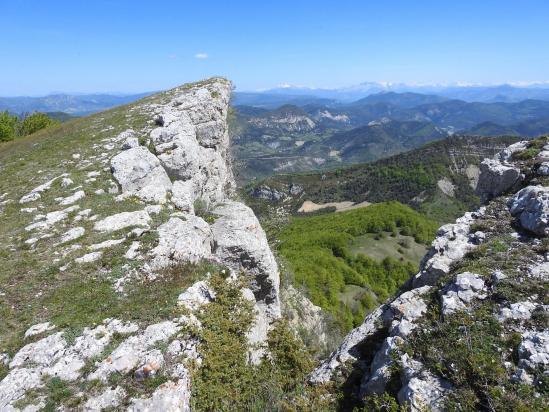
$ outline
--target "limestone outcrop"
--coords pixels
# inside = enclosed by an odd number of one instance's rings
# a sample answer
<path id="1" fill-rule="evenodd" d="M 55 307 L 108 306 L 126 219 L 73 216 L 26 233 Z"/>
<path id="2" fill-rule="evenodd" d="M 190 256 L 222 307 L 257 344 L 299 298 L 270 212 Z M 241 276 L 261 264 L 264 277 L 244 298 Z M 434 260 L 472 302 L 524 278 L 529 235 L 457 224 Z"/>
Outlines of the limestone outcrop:
<path id="1" fill-rule="evenodd" d="M 496 156 L 483 162 L 477 190 L 483 200 L 493 200 L 474 212 L 469 212 L 452 224 L 442 226 L 420 266 L 420 271 L 403 287 L 403 291 L 368 315 L 362 324 L 349 333 L 340 346 L 309 375 L 309 381 L 314 384 L 345 381 L 344 385 L 354 397 L 365 400 L 388 391 L 406 410 L 417 411 L 426 410 L 441 411 L 446 409 L 448 398 L 459 405 L 459 387 L 447 377 L 468 367 L 459 363 L 443 364 L 447 354 L 420 339 L 436 339 L 437 334 L 451 333 L 457 347 L 463 345 L 470 348 L 472 339 L 486 340 L 485 331 L 471 338 L 469 326 L 493 322 L 500 325 L 489 331 L 501 341 L 495 351 L 495 362 L 502 362 L 500 379 L 531 385 L 538 397 L 543 389 L 543 377 L 549 374 L 547 323 L 548 306 L 544 297 L 549 273 L 544 243 L 538 238 L 548 235 L 548 185 L 543 168 L 527 161 L 518 161 L 514 154 L 532 147 L 530 143 L 521 142 L 511 146 Z M 504 354 L 506 341 L 512 337 L 521 336 L 511 351 L 515 356 Z M 441 364 L 447 367 L 447 373 L 441 374 L 437 369 Z M 509 264 L 509 259 L 519 259 L 517 263 Z M 445 325 L 458 329 L 449 332 Z M 429 366 L 430 352 L 433 357 Z"/>
<path id="2" fill-rule="evenodd" d="M 511 215 L 517 217 L 520 223 L 523 228 L 541 236 L 547 236 L 549 233 L 549 188 L 542 186 L 528 186 L 520 191 L 510 199 L 508 204 Z"/>
<path id="3" fill-rule="evenodd" d="M 24 241 L 30 249 L 50 238 L 59 250 L 55 252 L 58 261 L 75 253 L 70 262 L 60 267 L 60 272 L 79 271 L 98 265 L 110 255 L 129 260 L 116 279 L 107 267 L 99 267 L 94 277 L 112 280 L 112 291 L 123 296 L 131 285 L 146 280 L 152 284 L 172 266 L 204 263 L 218 265 L 231 281 L 243 275 L 251 280 L 250 286 L 242 290 L 243 295 L 254 303 L 255 321 L 248 337 L 253 349 L 250 360 L 259 361 L 262 352 L 259 347 L 265 342 L 271 323 L 281 315 L 279 292 L 279 274 L 276 261 L 269 247 L 266 236 L 252 210 L 235 199 L 233 177 L 230 164 L 227 116 L 232 85 L 228 80 L 216 78 L 176 88 L 146 102 L 137 102 L 125 115 L 130 119 L 134 110 L 150 119 L 141 129 L 129 124 L 116 135 L 92 144 L 95 155 L 72 154 L 65 163 L 75 165 L 78 173 L 52 175 L 43 183 L 19 195 L 21 204 L 32 203 L 23 213 L 35 215 L 22 232 L 34 236 Z M 179 299 L 174 299 L 174 313 L 181 309 L 185 314 L 166 320 L 139 324 L 106 318 L 101 325 L 87 327 L 75 340 L 68 339 L 61 328 L 50 322 L 39 323 L 28 330 L 25 339 L 32 340 L 10 356 L 2 352 L 0 360 L 8 366 L 7 374 L 0 382 L 0 410 L 16 410 L 31 390 L 45 391 L 46 380 L 54 378 L 83 385 L 99 381 L 102 389 L 79 394 L 79 409 L 90 411 L 122 407 L 132 411 L 190 411 L 191 375 L 184 360 L 201 363 L 196 340 L 182 331 L 187 327 L 201 327 L 193 313 L 216 298 L 203 278 L 179 292 Z M 167 379 L 146 396 L 137 396 L 122 385 L 109 385 L 113 375 L 127 379 L 146 380 L 158 373 Z M 43 204 L 47 191 L 59 191 L 64 194 L 56 199 L 52 207 Z M 37 410 L 45 406 L 46 398 L 39 396 L 24 410 Z M 107 132 L 113 127 L 103 126 L 102 132 Z"/>

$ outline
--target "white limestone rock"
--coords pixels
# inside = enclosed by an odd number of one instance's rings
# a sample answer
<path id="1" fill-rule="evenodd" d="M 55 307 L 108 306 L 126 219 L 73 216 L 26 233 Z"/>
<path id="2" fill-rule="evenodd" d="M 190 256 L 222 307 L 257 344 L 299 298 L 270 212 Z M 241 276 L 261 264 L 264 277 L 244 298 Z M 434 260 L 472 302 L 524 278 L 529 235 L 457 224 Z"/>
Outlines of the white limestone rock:
<path id="1" fill-rule="evenodd" d="M 75 259 L 75 262 L 81 264 L 94 262 L 98 260 L 102 257 L 103 252 L 99 251 L 95 251 L 97 252 L 92 252 Z"/>
<path id="2" fill-rule="evenodd" d="M 171 190 L 171 182 L 166 172 L 157 157 L 143 147 L 139 146 L 122 152 L 115 156 L 111 160 L 111 167 L 114 176 L 122 188 L 122 196 L 129 196 L 134 195 L 145 201 L 160 203 L 165 202 L 167 193 Z"/>
<path id="3" fill-rule="evenodd" d="M 542 186 L 528 186 L 517 193 L 509 200 L 508 204 L 511 215 L 518 218 L 521 226 L 525 229 L 541 236 L 547 236 L 549 233 L 549 188 Z"/>
<path id="4" fill-rule="evenodd" d="M 65 188 L 72 185 L 74 183 L 72 179 L 67 177 L 64 177 L 61 182 L 61 187 Z"/>
<path id="5" fill-rule="evenodd" d="M 27 338 L 44 333 L 45 332 L 55 329 L 55 326 L 53 325 L 49 322 L 44 322 L 46 323 L 42 323 L 31 326 L 25 333 L 24 337 Z"/>
<path id="6" fill-rule="evenodd" d="M 542 163 L 541 163 L 537 170 L 537 173 L 542 176 L 549 176 L 549 162 L 544 162 Z"/>
<path id="7" fill-rule="evenodd" d="M 22 204 L 37 200 L 41 198 L 41 193 L 51 188 L 52 184 L 59 179 L 69 176 L 67 173 L 63 173 L 62 175 L 58 176 L 39 186 L 33 189 L 26 195 L 21 198 L 19 202 Z"/>
<path id="8" fill-rule="evenodd" d="M 404 354 L 401 359 L 403 374 L 402 378 L 403 382 L 403 386 L 398 393 L 397 398 L 401 405 L 407 405 L 407 410 L 414 412 L 422 412 L 426 410 L 437 412 L 444 410 L 444 401 L 446 397 L 453 388 L 449 382 L 435 376 L 425 369 L 420 362 L 410 359 L 408 355 Z"/>
<path id="9" fill-rule="evenodd" d="M 316 346 L 327 348 L 328 343 L 328 338 L 327 334 L 328 326 L 321 308 L 313 304 L 304 294 L 297 290 L 291 284 L 281 289 L 281 299 L 284 315 L 291 327 L 295 330 L 303 330 L 309 336 L 314 337 Z"/>
<path id="10" fill-rule="evenodd" d="M 100 412 L 106 409 L 118 407 L 122 402 L 126 396 L 126 392 L 121 386 L 117 386 L 114 388 L 108 388 L 98 395 L 93 397 L 89 398 L 84 405 L 83 410 L 86 412 Z"/>
<path id="11" fill-rule="evenodd" d="M 520 152 L 526 150 L 528 147 L 528 141 L 520 141 L 509 146 L 493 157 L 495 159 L 505 163 L 510 162 L 514 153 Z"/>
<path id="12" fill-rule="evenodd" d="M 185 180 L 191 179 L 197 175 L 202 162 L 201 149 L 195 139 L 189 139 L 185 141 L 178 140 L 176 147 L 172 150 L 166 151 L 158 156 L 164 167 L 170 175 L 178 179 Z"/>
<path id="13" fill-rule="evenodd" d="M 209 225 L 200 217 L 192 215 L 187 215 L 184 221 L 180 218 L 172 217 L 158 228 L 159 242 L 157 247 L 152 250 L 152 254 L 154 257 L 152 266 L 156 268 L 165 267 L 177 262 L 186 261 L 195 263 L 201 260 L 210 258 L 212 254 L 213 239 L 212 232 Z"/>
<path id="14" fill-rule="evenodd" d="M 57 223 L 67 219 L 70 213 L 72 213 L 79 209 L 79 205 L 74 205 L 62 210 L 50 212 L 45 215 L 35 215 L 35 222 L 25 227 L 25 231 L 30 231 L 39 230 L 43 231 L 48 229 Z"/>
<path id="15" fill-rule="evenodd" d="M 9 365 L 10 369 L 27 365 L 47 366 L 51 364 L 62 356 L 66 347 L 66 341 L 64 340 L 62 332 L 57 332 L 38 341 L 26 345 L 15 354 Z"/>
<path id="16" fill-rule="evenodd" d="M 171 200 L 177 208 L 185 212 L 192 214 L 194 214 L 194 202 L 197 196 L 195 184 L 193 180 L 189 180 L 185 181 L 178 180 L 173 183 L 172 190 L 172 196 Z"/>
<path id="17" fill-rule="evenodd" d="M 148 228 L 151 219 L 148 213 L 144 209 L 139 211 L 129 212 L 122 212 L 105 218 L 95 223 L 94 230 L 102 232 L 112 232 L 134 226 L 136 226 Z"/>
<path id="18" fill-rule="evenodd" d="M 509 307 L 504 307 L 500 309 L 498 316 L 498 321 L 503 322 L 509 320 L 528 320 L 532 317 L 532 312 L 539 306 L 532 302 L 528 301 L 512 303 Z"/>
<path id="19" fill-rule="evenodd" d="M 188 309 L 189 311 L 194 312 L 198 309 L 203 305 L 209 303 L 215 299 L 215 295 L 213 291 L 209 288 L 208 284 L 204 281 L 198 281 L 178 296 L 178 304 Z"/>
<path id="20" fill-rule="evenodd" d="M 0 410 L 10 410 L 7 408 L 13 408 L 13 403 L 24 398 L 25 394 L 32 389 L 40 388 L 44 386 L 39 368 L 27 369 L 15 368 L 9 372 L 7 376 L 0 382 Z"/>
<path id="21" fill-rule="evenodd" d="M 460 259 L 468 252 L 475 248 L 482 239 L 470 234 L 470 227 L 474 220 L 484 214 L 485 209 L 481 208 L 475 212 L 468 212 L 453 224 L 448 224 L 440 227 L 428 253 L 424 257 L 420 265 L 420 272 L 413 278 L 413 287 L 419 287 L 425 285 L 434 285 L 440 277 L 449 273 L 451 264 Z"/>
<path id="22" fill-rule="evenodd" d="M 122 243 L 127 239 L 123 238 L 120 238 L 122 239 L 111 239 L 97 244 L 93 244 L 89 246 L 89 249 L 95 251 L 113 247 Z"/>
<path id="23" fill-rule="evenodd" d="M 540 332 L 531 331 L 525 332 L 522 336 L 522 340 L 518 349 L 519 363 L 519 367 L 528 370 L 534 370 L 539 367 L 548 372 L 549 372 L 549 331 L 545 330 Z"/>
<path id="24" fill-rule="evenodd" d="M 469 303 L 471 303 L 473 299 L 482 299 L 486 298 L 486 287 L 484 281 L 480 275 L 468 272 L 464 272 L 457 275 L 454 281 L 451 281 L 444 289 L 442 296 L 442 313 L 446 316 L 460 310 L 466 310 Z"/>
<path id="25" fill-rule="evenodd" d="M 85 228 L 81 227 L 77 227 L 70 229 L 61 236 L 60 244 L 61 242 L 61 244 L 69 242 L 77 239 L 83 236 L 85 232 Z"/>
<path id="26" fill-rule="evenodd" d="M 257 301 L 262 301 L 271 306 L 272 310 L 280 314 L 280 306 L 278 293 L 279 289 L 279 275 L 277 263 L 269 247 L 265 233 L 251 209 L 243 204 L 232 201 L 226 201 L 213 210 L 213 214 L 219 216 L 211 226 L 216 246 L 215 255 L 225 264 L 236 271 L 242 270 L 253 275 L 252 288 Z"/>
<path id="27" fill-rule="evenodd" d="M 112 140 L 115 142 L 121 142 L 129 138 L 135 137 L 135 131 L 132 129 L 128 129 L 120 133 L 115 137 Z"/>
<path id="28" fill-rule="evenodd" d="M 153 412 L 157 411 L 170 412 L 190 412 L 190 377 L 188 375 L 176 382 L 172 381 L 165 382 L 156 389 L 150 398 L 142 399 L 132 399 L 132 403 L 127 410 L 130 412 Z"/>
<path id="29" fill-rule="evenodd" d="M 423 298 L 423 296 L 430 292 L 432 287 L 428 286 L 424 286 L 405 292 L 400 295 L 390 303 L 388 309 L 384 312 L 383 317 L 384 323 L 389 326 L 389 335 L 404 337 L 410 334 L 412 330 L 416 327 L 416 321 L 422 317 L 427 312 L 427 306 Z"/>
<path id="30" fill-rule="evenodd" d="M 312 383 L 317 384 L 321 384 L 329 382 L 337 371 L 348 362 L 354 362 L 360 358 L 360 346 L 363 342 L 383 328 L 382 314 L 387 310 L 387 305 L 382 305 L 366 317 L 365 321 L 358 327 L 352 330 L 344 339 L 340 346 L 308 376 L 308 380 Z"/>
<path id="31" fill-rule="evenodd" d="M 129 137 L 122 143 L 121 148 L 121 150 L 128 150 L 139 146 L 139 141 L 137 137 Z"/>
<path id="32" fill-rule="evenodd" d="M 373 394 L 379 394 L 383 392 L 392 374 L 391 368 L 394 362 L 393 357 L 393 353 L 398 352 L 404 341 L 400 336 L 393 336 L 385 339 L 381 348 L 376 353 L 370 367 L 370 373 L 364 374 L 360 389 L 361 396 Z"/>
<path id="33" fill-rule="evenodd" d="M 131 259 L 129 260 L 135 259 L 139 256 L 140 242 L 136 241 L 133 241 L 124 256 L 127 259 Z"/>
<path id="34" fill-rule="evenodd" d="M 158 343 L 165 342 L 174 335 L 182 328 L 174 322 L 170 321 L 166 321 L 148 326 L 142 333 L 130 337 L 125 340 L 104 360 L 99 364 L 97 369 L 88 376 L 88 380 L 98 379 L 104 382 L 106 382 L 110 374 L 114 373 L 127 374 L 144 361 L 147 354 Z"/>
<path id="35" fill-rule="evenodd" d="M 539 263 L 528 266 L 527 273 L 529 277 L 540 280 L 545 281 L 549 280 L 549 261 Z"/>
<path id="36" fill-rule="evenodd" d="M 500 161 L 492 159 L 486 159 L 481 162 L 479 180 L 477 184 L 476 192 L 481 197 L 481 201 L 485 202 L 490 199 L 510 190 L 518 185 L 523 178 L 521 174 L 520 169 L 514 166 L 502 164 Z"/>

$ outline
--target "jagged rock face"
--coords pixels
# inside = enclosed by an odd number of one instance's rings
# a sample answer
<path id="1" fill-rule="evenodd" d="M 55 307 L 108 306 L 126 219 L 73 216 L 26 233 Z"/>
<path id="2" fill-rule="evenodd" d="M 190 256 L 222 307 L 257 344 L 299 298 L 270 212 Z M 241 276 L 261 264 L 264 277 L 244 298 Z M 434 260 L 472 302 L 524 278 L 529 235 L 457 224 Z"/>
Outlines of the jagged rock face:
<path id="1" fill-rule="evenodd" d="M 232 174 L 227 164 L 227 155 L 229 148 L 229 139 L 226 119 L 230 94 L 230 88 L 229 84 L 215 83 L 208 89 L 204 88 L 190 91 L 176 97 L 170 107 L 163 107 L 158 116 L 160 126 L 151 132 L 151 139 L 160 161 L 170 176 L 178 181 L 184 182 L 185 206 L 192 203 L 197 199 L 202 199 L 213 203 L 221 201 L 234 186 Z M 181 185 L 178 189 L 178 194 L 181 193 Z"/>
<path id="2" fill-rule="evenodd" d="M 351 331 L 338 348 L 308 376 L 311 383 L 321 383 L 349 379 L 346 383 L 359 398 L 386 392 L 389 381 L 393 383 L 391 391 L 401 405 L 412 411 L 431 410 L 445 410 L 448 397 L 460 390 L 455 383 L 439 373 L 435 367 L 426 365 L 427 360 L 420 349 L 411 347 L 427 328 L 458 316 L 466 316 L 473 319 L 483 313 L 481 307 L 491 312 L 493 321 L 499 322 L 501 329 L 495 329 L 498 338 L 520 335 L 520 343 L 513 349 L 516 356 L 513 361 L 510 355 L 501 355 L 504 349 L 497 349 L 495 357 L 501 362 L 509 383 L 520 382 L 533 386 L 539 393 L 541 374 L 549 374 L 549 350 L 546 320 L 549 306 L 544 295 L 549 277 L 548 255 L 531 250 L 543 244 L 536 236 L 547 236 L 547 186 L 529 186 L 510 196 L 503 196 L 474 212 L 467 213 L 453 223 L 440 228 L 430 250 L 421 263 L 419 273 L 405 285 L 406 290 L 368 315 L 362 325 Z M 489 199 L 520 188 L 526 175 L 530 179 L 545 176 L 543 170 L 526 162 L 514 162 L 513 153 L 527 149 L 528 145 L 521 143 L 512 146 L 483 164 L 479 181 L 479 193 L 483 199 Z M 458 270 L 460 265 L 475 262 L 469 253 L 483 245 L 482 252 L 500 244 L 505 238 L 512 246 L 500 247 L 500 252 L 489 252 L 518 256 L 524 260 L 513 269 L 507 264 L 503 273 L 498 262 L 478 273 Z M 526 283 L 535 291 L 517 301 L 510 300 L 500 288 L 508 284 L 514 275 L 513 282 Z M 441 315 L 429 320 L 428 312 L 435 308 Z M 458 370 L 465 365 L 454 364 L 448 367 Z M 534 169 L 538 175 L 525 171 L 525 166 Z M 476 224 L 487 228 L 485 232 L 475 229 Z M 513 215 L 520 225 L 513 225 Z M 395 362 L 400 372 L 395 376 Z M 395 381 L 401 383 L 395 389 Z"/>

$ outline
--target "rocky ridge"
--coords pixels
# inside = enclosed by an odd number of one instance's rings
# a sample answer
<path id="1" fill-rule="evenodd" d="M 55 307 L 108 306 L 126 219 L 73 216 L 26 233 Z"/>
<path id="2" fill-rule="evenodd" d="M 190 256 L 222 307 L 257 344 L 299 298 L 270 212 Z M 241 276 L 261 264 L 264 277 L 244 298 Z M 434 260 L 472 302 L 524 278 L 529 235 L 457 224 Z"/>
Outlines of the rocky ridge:
<path id="1" fill-rule="evenodd" d="M 228 269 L 233 280 L 244 274 L 251 278 L 250 287 L 242 293 L 255 304 L 256 319 L 248 338 L 251 343 L 261 344 L 265 339 L 271 322 L 280 317 L 279 276 L 277 264 L 269 248 L 265 234 L 252 210 L 234 198 L 234 183 L 228 159 L 229 139 L 226 120 L 231 89 L 230 81 L 216 78 L 204 82 L 182 86 L 165 93 L 160 100 L 149 99 L 131 106 L 125 118 L 135 115 L 149 119 L 140 129 L 128 129 L 91 146 L 97 155 L 74 153 L 62 163 L 84 172 L 79 182 L 76 174 L 64 173 L 49 179 L 18 198 L 19 214 L 28 214 L 33 219 L 25 228 L 27 248 L 40 250 L 56 246 L 60 273 L 69 273 L 87 265 L 100 265 L 108 253 L 116 253 L 128 262 L 122 268 L 123 276 L 113 278 L 112 288 L 122 296 L 131 284 L 162 277 L 163 270 L 188 262 L 193 263 L 208 262 Z M 83 409 L 90 411 L 125 406 L 132 411 L 159 410 L 190 410 L 190 376 L 181 358 L 201 362 L 195 340 L 185 340 L 184 327 L 197 324 L 193 312 L 215 298 L 204 279 L 181 291 L 177 302 L 185 314 L 161 322 L 146 324 L 107 318 L 98 325 L 89 325 L 74 339 L 69 339 L 62 328 L 50 322 L 31 326 L 25 333 L 25 345 L 12 354 L 0 354 L 8 372 L 0 382 L 0 410 L 38 410 L 45 406 L 46 398 L 38 393 L 46 386 L 45 378 L 68 382 L 101 382 L 99 389 L 76 394 Z M 105 386 L 114 375 L 132 375 L 140 380 L 162 373 L 166 380 L 147 397 L 134 396 L 121 386 Z M 79 205 L 99 197 L 104 205 L 117 205 L 118 213 L 104 214 Z M 48 192 L 60 190 L 66 193 L 50 203 Z M 261 352 L 260 348 L 250 354 L 252 361 L 259 359 Z M 103 124 L 102 134 L 107 134 L 116 127 Z M 92 191 L 86 187 L 99 184 L 106 186 Z M 97 273 L 110 271 L 103 263 Z M 32 399 L 26 399 L 33 391 L 39 394 Z"/>
<path id="2" fill-rule="evenodd" d="M 549 372 L 549 324 L 547 292 L 549 278 L 547 244 L 549 203 L 548 198 L 549 182 L 545 177 L 549 145 L 545 137 L 535 141 L 515 143 L 492 158 L 482 161 L 477 190 L 486 205 L 440 228 L 430 250 L 421 263 L 419 272 L 404 287 L 400 294 L 367 316 L 362 325 L 351 331 L 338 348 L 309 375 L 310 382 L 317 384 L 335 383 L 343 386 L 347 405 L 360 405 L 386 393 L 409 410 L 445 410 L 449 407 L 497 410 L 499 403 L 509 408 L 521 396 L 520 402 L 537 402 L 530 408 L 537 409 L 547 400 L 546 383 Z M 498 368 L 482 374 L 482 385 L 475 386 L 476 372 L 468 370 L 463 357 L 484 355 Z M 467 362 L 484 370 L 484 359 L 469 357 Z M 495 342 L 487 350 L 485 342 Z M 528 395 L 514 395 L 525 390 Z"/>

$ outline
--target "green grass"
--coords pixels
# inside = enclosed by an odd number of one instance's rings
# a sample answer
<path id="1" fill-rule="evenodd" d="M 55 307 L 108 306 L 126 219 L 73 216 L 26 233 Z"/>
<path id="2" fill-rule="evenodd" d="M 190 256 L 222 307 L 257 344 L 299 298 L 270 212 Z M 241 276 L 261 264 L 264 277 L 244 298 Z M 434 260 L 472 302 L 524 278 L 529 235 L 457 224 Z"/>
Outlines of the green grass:
<path id="1" fill-rule="evenodd" d="M 405 260 L 404 255 L 419 256 L 419 249 L 424 249 L 434 236 L 437 225 L 422 215 L 397 202 L 387 202 L 349 211 L 306 217 L 293 217 L 277 236 L 280 241 L 277 252 L 288 262 L 289 269 L 293 272 L 295 285 L 304 286 L 313 302 L 332 314 L 336 319 L 341 329 L 345 331 L 362 322 L 363 318 L 366 313 L 395 292 L 417 269 L 418 259 Z M 374 254 L 377 259 L 359 252 L 375 251 L 375 236 L 381 237 L 388 232 L 396 237 L 386 241 Z M 389 255 L 381 256 L 383 248 L 387 250 L 389 242 L 395 242 L 399 247 Z"/>
<path id="2" fill-rule="evenodd" d="M 136 263 L 123 258 L 132 240 L 139 240 L 147 251 L 156 244 L 156 236 L 154 230 L 136 239 L 127 239 L 121 244 L 103 251 L 102 259 L 89 264 L 75 264 L 74 259 L 89 252 L 86 247 L 106 240 L 124 238 L 128 230 L 112 234 L 95 232 L 91 221 L 72 222 L 75 212 L 68 220 L 57 224 L 49 232 L 54 236 L 39 241 L 31 248 L 23 242 L 34 235 L 23 229 L 33 221 L 33 214 L 20 212 L 21 207 L 41 207 L 38 213 L 44 214 L 62 209 L 54 198 L 71 195 L 70 189 L 61 187 L 59 180 L 37 201 L 20 206 L 19 199 L 39 185 L 63 173 L 68 173 L 76 186 L 82 185 L 87 197 L 79 201 L 80 210 L 91 209 L 93 215 L 103 218 L 116 213 L 143 209 L 145 204 L 132 198 L 117 202 L 111 194 L 95 195 L 94 190 L 109 188 L 108 181 L 112 179 L 108 162 L 102 163 L 98 156 L 106 151 L 104 139 L 109 139 L 129 128 L 134 129 L 142 142 L 148 136 L 146 130 L 152 123 L 152 114 L 148 112 L 147 105 L 153 103 L 161 104 L 170 101 L 173 90 L 131 104 L 83 118 L 79 118 L 0 145 L 0 194 L 7 193 L 6 198 L 12 201 L 3 206 L 1 214 L 0 238 L 0 352 L 14 352 L 24 343 L 21 336 L 30 325 L 50 320 L 59 327 L 81 328 L 88 322 L 96 322 L 113 315 L 127 316 L 143 321 L 166 316 L 166 299 L 171 299 L 171 305 L 178 290 L 177 284 L 166 284 L 165 288 L 175 288 L 169 295 L 164 295 L 164 287 L 133 291 L 128 298 L 117 297 L 111 289 L 117 278 L 124 276 L 127 270 L 126 266 L 135 267 Z M 87 231 L 83 237 L 66 245 L 57 245 L 62 233 L 75 226 L 82 226 Z M 151 216 L 153 229 L 166 220 L 170 212 L 165 208 L 160 214 Z M 100 175 L 95 182 L 86 182 L 89 171 L 100 171 Z M 127 304 L 135 309 L 135 316 L 121 308 Z M 81 249 L 74 251 L 66 250 L 72 244 L 81 245 Z M 81 155 L 80 161 L 72 159 L 73 152 Z M 84 160 L 90 160 L 88 167 L 81 167 Z M 68 264 L 68 269 L 63 272 L 59 269 Z M 116 146 L 111 153 L 118 152 Z"/>

